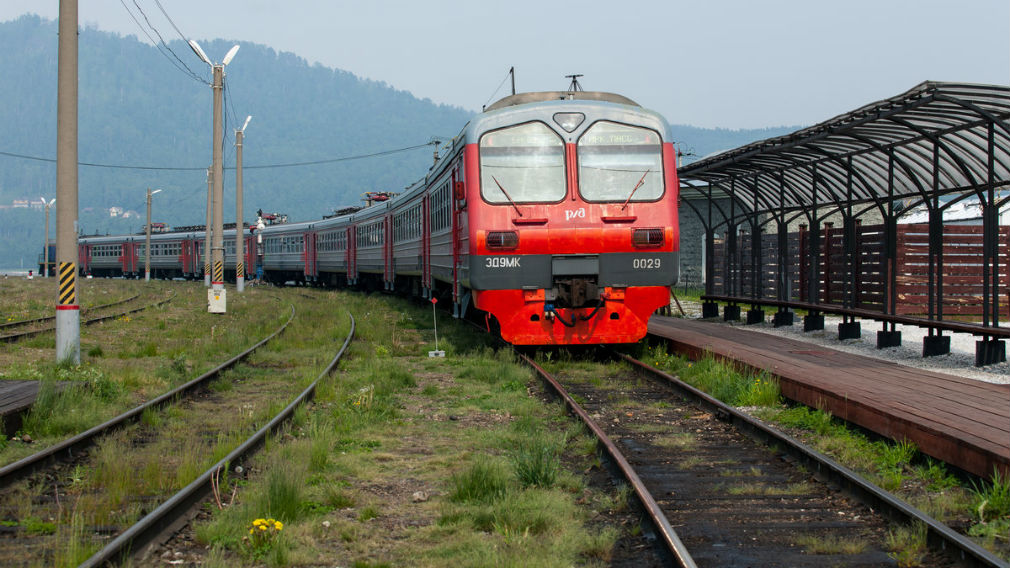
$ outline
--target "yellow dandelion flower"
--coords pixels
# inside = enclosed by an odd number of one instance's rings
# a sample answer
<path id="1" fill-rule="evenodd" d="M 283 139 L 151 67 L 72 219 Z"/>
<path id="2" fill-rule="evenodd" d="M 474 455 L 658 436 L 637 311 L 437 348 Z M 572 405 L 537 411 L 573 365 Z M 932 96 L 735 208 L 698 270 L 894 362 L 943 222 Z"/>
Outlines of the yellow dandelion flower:
<path id="1" fill-rule="evenodd" d="M 262 531 L 266 531 L 267 529 L 268 528 L 264 525 L 259 525 L 259 529 Z"/>
<path id="2" fill-rule="evenodd" d="M 274 524 L 275 528 L 277 531 L 281 531 L 283 529 L 283 525 L 281 522 L 277 521 Z"/>
<path id="3" fill-rule="evenodd" d="M 254 534 L 254 529 L 250 528 L 252 529 L 249 529 L 249 534 Z"/>

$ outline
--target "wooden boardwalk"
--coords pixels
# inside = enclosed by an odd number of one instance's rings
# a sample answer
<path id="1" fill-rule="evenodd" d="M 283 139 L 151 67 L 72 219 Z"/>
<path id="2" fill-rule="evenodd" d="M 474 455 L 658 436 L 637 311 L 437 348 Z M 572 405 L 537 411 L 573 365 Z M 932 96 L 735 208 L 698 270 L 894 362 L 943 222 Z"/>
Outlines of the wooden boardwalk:
<path id="1" fill-rule="evenodd" d="M 21 426 L 21 413 L 29 408 L 34 402 L 39 390 L 39 381 L 31 380 L 6 380 L 0 382 L 0 416 L 3 422 L 3 433 L 7 437 L 13 436 Z"/>
<path id="2" fill-rule="evenodd" d="M 649 333 L 669 339 L 673 349 L 692 358 L 700 357 L 707 353 L 747 368 L 765 370 L 776 377 L 786 398 L 828 411 L 834 415 L 891 439 L 911 441 L 924 453 L 974 474 L 989 477 L 997 467 L 1005 474 L 1010 473 L 1010 385 L 1000 385 L 908 367 L 882 360 L 843 352 L 801 341 L 705 321 L 654 316 L 649 322 Z"/>

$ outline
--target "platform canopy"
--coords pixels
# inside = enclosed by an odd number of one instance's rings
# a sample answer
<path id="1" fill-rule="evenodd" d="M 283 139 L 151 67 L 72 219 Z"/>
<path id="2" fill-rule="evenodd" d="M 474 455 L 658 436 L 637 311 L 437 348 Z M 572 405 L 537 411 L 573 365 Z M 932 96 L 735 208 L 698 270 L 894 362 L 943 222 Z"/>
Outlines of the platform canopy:
<path id="1" fill-rule="evenodd" d="M 763 140 L 682 166 L 679 170 L 682 198 L 733 199 L 739 215 L 769 213 L 776 217 L 801 211 L 838 209 L 853 204 L 866 204 L 885 213 L 919 203 L 942 209 L 945 204 L 977 196 L 981 203 L 1004 204 L 994 190 L 1010 185 L 1010 86 L 990 85 L 925 82 L 900 95 L 882 100 L 788 135 Z M 961 194 L 940 201 L 941 195 Z"/>

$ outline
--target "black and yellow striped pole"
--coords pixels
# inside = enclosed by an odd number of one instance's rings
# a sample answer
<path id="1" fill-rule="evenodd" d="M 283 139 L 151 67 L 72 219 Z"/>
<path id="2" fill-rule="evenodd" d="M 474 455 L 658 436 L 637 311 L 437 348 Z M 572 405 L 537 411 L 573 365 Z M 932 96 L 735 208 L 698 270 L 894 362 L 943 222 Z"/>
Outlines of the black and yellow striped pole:
<path id="1" fill-rule="evenodd" d="M 78 15 L 77 0 L 61 0 L 59 4 L 58 36 L 57 183 L 57 198 L 61 205 L 57 210 L 57 245 L 56 258 L 59 268 L 58 302 L 56 308 L 56 361 L 80 364 L 80 312 L 77 300 L 76 280 L 78 252 L 78 94 Z"/>
<path id="2" fill-rule="evenodd" d="M 242 158 L 244 131 L 252 117 L 248 115 L 242 128 L 235 130 L 236 162 L 236 219 L 235 242 L 236 272 L 236 291 L 240 293 L 244 291 L 245 269 L 244 259 L 245 255 L 244 243 L 245 227 L 243 220 L 243 195 Z"/>

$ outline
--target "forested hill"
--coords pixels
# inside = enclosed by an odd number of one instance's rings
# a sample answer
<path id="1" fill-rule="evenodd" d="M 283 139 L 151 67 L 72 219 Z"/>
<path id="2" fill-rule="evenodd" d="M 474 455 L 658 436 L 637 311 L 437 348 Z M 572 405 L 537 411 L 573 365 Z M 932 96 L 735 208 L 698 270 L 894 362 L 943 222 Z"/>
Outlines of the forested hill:
<path id="1" fill-rule="evenodd" d="M 422 176 L 431 162 L 432 147 L 362 159 L 336 160 L 424 144 L 433 137 L 450 138 L 458 133 L 474 112 L 417 98 L 410 93 L 342 71 L 308 63 L 299 56 L 240 41 L 241 50 L 226 69 L 225 167 L 234 166 L 233 132 L 249 114 L 254 117 L 246 132 L 243 158 L 246 220 L 258 209 L 285 212 L 294 220 L 317 218 L 341 206 L 360 203 L 360 193 L 372 190 L 397 191 Z M 194 80 L 170 54 L 130 37 L 82 27 L 79 39 L 79 160 L 83 163 L 79 170 L 80 225 L 83 233 L 138 231 L 144 222 L 142 217 L 109 217 L 112 206 L 143 215 L 146 187 L 164 189 L 155 198 L 153 219 L 174 225 L 203 224 L 206 204 L 206 169 L 210 161 L 212 99 L 209 70 L 182 41 L 169 42 L 170 49 L 203 80 Z M 57 27 L 55 21 L 27 15 L 0 25 L 0 122 L 0 266 L 33 265 L 42 243 L 42 211 L 9 208 L 16 201 L 56 197 L 54 161 L 56 156 Z M 711 130 L 674 126 L 674 136 L 699 156 L 791 130 Z M 223 40 L 199 41 L 212 60 L 220 60 L 235 42 Z M 326 162 L 301 167 L 262 167 L 302 162 Z M 226 190 L 225 211 L 234 211 L 234 200 Z M 225 171 L 225 188 L 234 187 L 233 172 Z"/>

